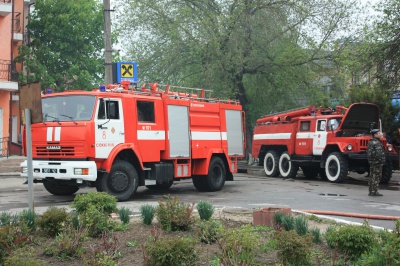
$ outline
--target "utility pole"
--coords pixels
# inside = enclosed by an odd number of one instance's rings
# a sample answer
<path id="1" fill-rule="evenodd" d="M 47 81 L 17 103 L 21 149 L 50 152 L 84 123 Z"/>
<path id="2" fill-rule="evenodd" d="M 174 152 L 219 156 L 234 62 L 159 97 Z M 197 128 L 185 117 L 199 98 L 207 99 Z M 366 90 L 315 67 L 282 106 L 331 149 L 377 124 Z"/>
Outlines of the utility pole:
<path id="1" fill-rule="evenodd" d="M 111 13 L 110 6 L 110 0 L 103 0 L 104 18 L 104 31 L 105 53 L 105 84 L 111 84 L 112 82 L 112 56 L 111 37 L 111 24 L 110 11 Z"/>

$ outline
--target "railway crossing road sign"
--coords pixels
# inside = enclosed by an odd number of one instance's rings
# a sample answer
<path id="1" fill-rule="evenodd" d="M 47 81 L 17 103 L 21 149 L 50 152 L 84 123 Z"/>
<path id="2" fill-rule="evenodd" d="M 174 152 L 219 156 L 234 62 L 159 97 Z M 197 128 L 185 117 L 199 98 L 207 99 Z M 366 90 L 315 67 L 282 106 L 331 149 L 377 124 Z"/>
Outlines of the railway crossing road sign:
<path id="1" fill-rule="evenodd" d="M 129 81 L 132 83 L 137 83 L 138 79 L 137 74 L 137 63 L 135 62 L 118 62 L 116 63 L 117 75 L 117 83 L 119 83 L 122 81 Z"/>

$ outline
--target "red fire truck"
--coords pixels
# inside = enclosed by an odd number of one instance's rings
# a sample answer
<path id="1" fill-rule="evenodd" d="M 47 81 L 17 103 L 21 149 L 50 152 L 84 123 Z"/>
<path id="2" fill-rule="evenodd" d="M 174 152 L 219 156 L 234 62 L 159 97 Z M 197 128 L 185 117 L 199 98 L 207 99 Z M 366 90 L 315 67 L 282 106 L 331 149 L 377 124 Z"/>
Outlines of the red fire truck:
<path id="1" fill-rule="evenodd" d="M 263 166 L 267 176 L 274 177 L 280 175 L 285 178 L 291 178 L 295 177 L 300 166 L 306 178 L 315 178 L 318 174 L 332 182 L 343 182 L 347 176 L 349 171 L 354 171 L 360 174 L 365 173 L 369 167 L 366 155 L 367 144 L 371 138 L 370 128 L 380 128 L 379 108 L 376 104 L 364 103 L 355 103 L 348 107 L 338 106 L 334 108 L 318 108 L 311 106 L 265 116 L 257 120 L 254 132 L 252 146 L 252 158 L 258 158 L 259 164 Z M 383 171 L 381 182 L 386 183 L 391 179 L 393 167 L 398 168 L 398 156 L 393 146 L 382 137 L 382 142 L 386 148 L 388 159 Z"/>
<path id="2" fill-rule="evenodd" d="M 148 85 L 144 84 L 140 89 L 132 88 L 127 82 L 120 85 L 112 85 L 91 91 L 72 91 L 43 95 L 42 100 L 43 122 L 31 125 L 33 168 L 34 183 L 43 183 L 46 190 L 55 195 L 72 195 L 84 186 L 91 186 L 115 196 L 120 201 L 127 200 L 133 196 L 139 186 L 145 186 L 150 189 L 161 190 L 170 188 L 174 181 L 191 178 L 196 189 L 200 191 L 218 191 L 222 189 L 226 180 L 233 180 L 233 175 L 238 169 L 238 158 L 244 157 L 244 113 L 238 101 L 205 98 L 211 92 L 203 89 L 177 89 L 167 85 L 163 90 L 155 83 Z M 21 177 L 27 178 L 27 160 L 21 164 Z"/>

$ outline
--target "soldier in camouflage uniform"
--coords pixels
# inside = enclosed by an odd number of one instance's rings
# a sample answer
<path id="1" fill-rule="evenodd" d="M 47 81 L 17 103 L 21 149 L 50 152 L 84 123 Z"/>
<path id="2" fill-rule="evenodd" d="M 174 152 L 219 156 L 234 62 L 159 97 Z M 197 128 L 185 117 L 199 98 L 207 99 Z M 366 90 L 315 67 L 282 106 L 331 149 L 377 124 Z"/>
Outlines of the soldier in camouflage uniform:
<path id="1" fill-rule="evenodd" d="M 381 178 L 383 165 L 384 165 L 386 160 L 386 156 L 384 148 L 380 141 L 381 135 L 379 129 L 374 129 L 370 131 L 373 136 L 368 144 L 367 150 L 367 154 L 368 162 L 370 166 L 370 173 L 371 177 L 369 181 L 369 196 L 384 196 L 378 192 L 379 183 Z"/>

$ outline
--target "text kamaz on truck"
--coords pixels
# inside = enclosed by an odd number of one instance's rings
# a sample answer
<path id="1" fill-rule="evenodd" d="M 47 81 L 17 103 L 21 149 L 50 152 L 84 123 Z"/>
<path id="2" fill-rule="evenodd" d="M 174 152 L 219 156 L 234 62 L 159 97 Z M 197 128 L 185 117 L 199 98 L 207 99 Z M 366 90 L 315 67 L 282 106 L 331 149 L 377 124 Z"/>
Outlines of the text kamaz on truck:
<path id="1" fill-rule="evenodd" d="M 316 108 L 311 106 L 265 116 L 257 120 L 254 132 L 252 146 L 252 158 L 258 158 L 259 164 L 263 166 L 267 176 L 274 177 L 280 175 L 286 178 L 295 177 L 300 166 L 306 178 L 315 178 L 318 174 L 332 182 L 342 182 L 347 176 L 349 171 L 354 171 L 360 174 L 365 173 L 369 167 L 366 154 L 367 145 L 371 137 L 371 124 L 375 129 L 380 127 L 379 109 L 377 105 L 368 103 L 356 103 L 347 108 L 340 106 L 333 108 Z M 392 145 L 382 138 L 381 140 L 387 152 L 387 162 L 384 167 L 381 182 L 386 183 L 391 179 L 393 166 L 398 169 L 398 156 Z"/>
<path id="2" fill-rule="evenodd" d="M 78 191 L 80 187 L 91 186 L 115 196 L 120 200 L 126 200 L 132 197 L 139 186 L 145 186 L 150 189 L 169 189 L 173 182 L 192 177 L 194 186 L 200 191 L 217 191 L 222 189 L 226 180 L 233 180 L 233 173 L 237 172 L 238 165 L 237 159 L 244 156 L 244 114 L 241 106 L 237 101 L 229 100 L 210 99 L 205 97 L 206 91 L 199 89 L 183 92 L 173 92 L 168 85 L 164 90 L 159 89 L 157 84 L 150 84 L 150 90 L 144 84 L 140 90 L 131 89 L 127 83 L 122 86 L 109 86 L 106 91 L 95 90 L 91 91 L 72 91 L 42 95 L 43 122 L 31 125 L 33 168 L 33 178 L 35 183 L 42 182 L 47 191 L 55 195 L 71 195 Z M 27 180 L 27 162 L 21 163 L 22 171 L 21 176 Z"/>

